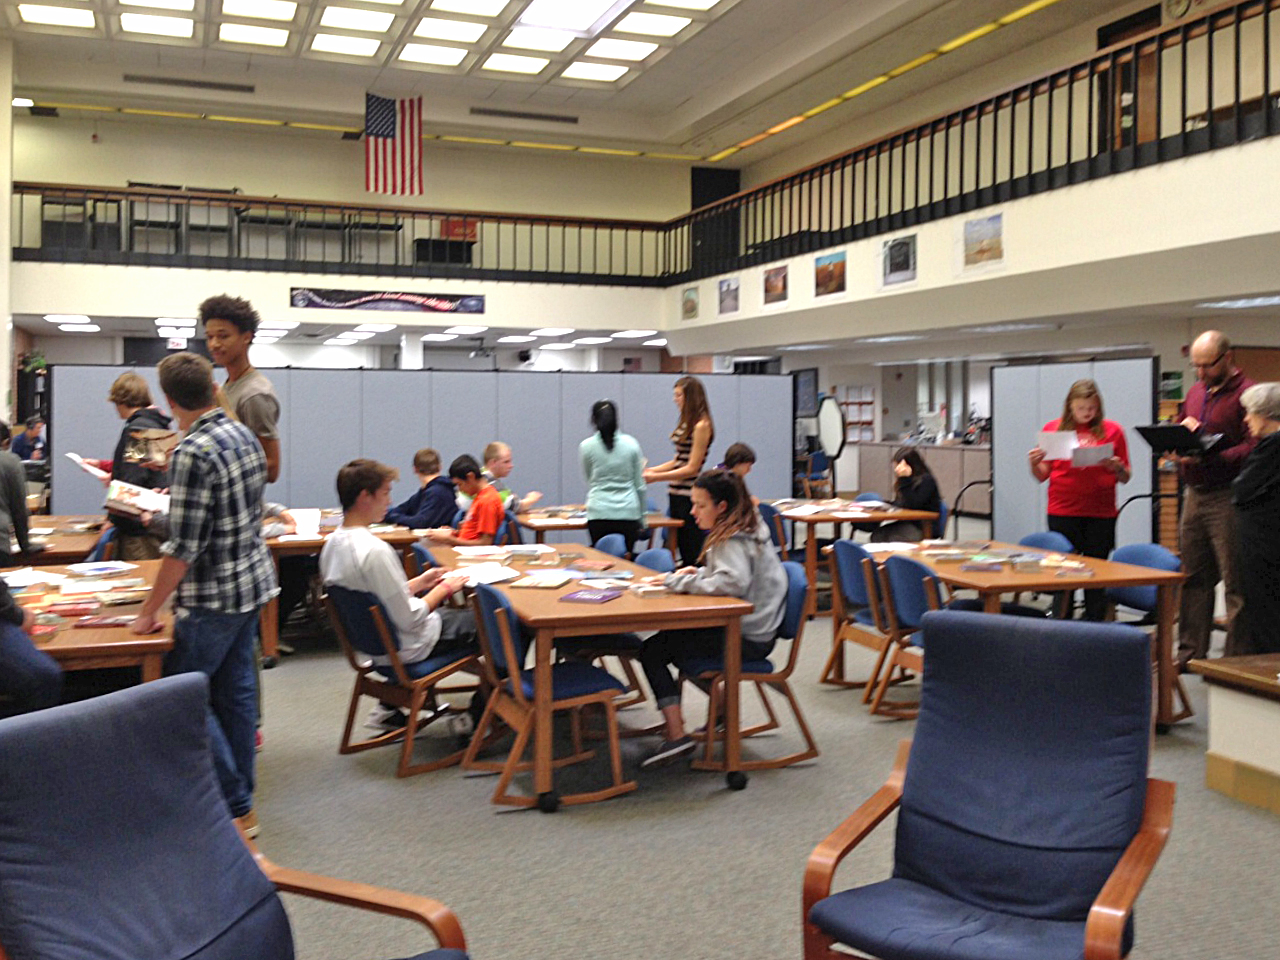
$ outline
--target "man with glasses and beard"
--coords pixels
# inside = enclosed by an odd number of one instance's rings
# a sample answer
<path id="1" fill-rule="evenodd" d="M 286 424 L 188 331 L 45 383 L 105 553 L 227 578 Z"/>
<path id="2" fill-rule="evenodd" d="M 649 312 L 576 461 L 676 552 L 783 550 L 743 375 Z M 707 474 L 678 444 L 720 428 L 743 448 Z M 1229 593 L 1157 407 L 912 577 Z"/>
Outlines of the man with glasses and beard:
<path id="1" fill-rule="evenodd" d="M 1226 656 L 1249 649 L 1246 639 L 1237 635 L 1244 625 L 1240 613 L 1243 602 L 1233 556 L 1237 539 L 1231 484 L 1255 444 L 1246 426 L 1240 396 L 1253 383 L 1234 364 L 1230 341 L 1221 331 L 1209 330 L 1197 337 L 1190 349 L 1190 360 L 1197 377 L 1181 407 L 1182 424 L 1198 434 L 1222 434 L 1222 439 L 1204 455 L 1177 458 L 1184 490 L 1180 535 L 1182 565 L 1186 577 L 1181 596 L 1178 662 L 1183 671 L 1188 660 L 1208 656 L 1217 584 L 1220 579 L 1224 585 L 1227 621 Z"/>

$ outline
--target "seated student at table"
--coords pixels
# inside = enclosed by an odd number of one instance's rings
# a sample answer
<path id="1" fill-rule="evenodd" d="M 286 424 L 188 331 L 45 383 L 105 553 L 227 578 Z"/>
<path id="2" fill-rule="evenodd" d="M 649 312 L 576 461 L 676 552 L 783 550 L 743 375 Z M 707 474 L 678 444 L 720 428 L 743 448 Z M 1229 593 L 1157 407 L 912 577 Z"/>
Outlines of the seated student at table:
<path id="1" fill-rule="evenodd" d="M 516 514 L 527 512 L 533 504 L 542 498 L 542 492 L 533 491 L 520 498 L 507 486 L 506 479 L 513 470 L 513 458 L 511 449 L 507 444 L 496 441 L 487 445 L 483 452 L 484 462 L 484 477 L 496 491 L 506 508 Z"/>
<path id="2" fill-rule="evenodd" d="M 28 634 L 35 625 L 34 613 L 17 604 L 4 581 L 0 579 L 0 696 L 0 718 L 12 716 L 57 705 L 60 700 L 63 682 L 63 672 L 55 660 L 46 653 L 36 648 Z"/>
<path id="3" fill-rule="evenodd" d="M 457 510 L 454 486 L 449 478 L 441 475 L 441 464 L 438 452 L 430 448 L 423 448 L 414 455 L 413 462 L 414 473 L 420 485 L 419 490 L 403 503 L 388 510 L 383 522 L 419 529 L 448 526 Z"/>
<path id="4" fill-rule="evenodd" d="M 893 468 L 895 475 L 895 495 L 891 504 L 899 508 L 939 513 L 941 502 L 940 493 L 935 479 L 919 452 L 913 447 L 902 447 L 893 454 Z M 874 542 L 919 542 L 923 537 L 923 525 L 917 520 L 898 520 L 884 523 L 873 531 L 870 539 Z"/>
<path id="5" fill-rule="evenodd" d="M 315 556 L 302 555 L 298 556 L 281 556 L 276 558 L 280 592 L 277 598 L 277 627 L 280 632 L 293 612 L 306 596 L 311 577 L 318 569 L 318 560 Z M 262 537 L 264 541 L 297 532 L 297 521 L 282 503 L 264 502 Z"/>
<path id="6" fill-rule="evenodd" d="M 13 439 L 12 450 L 21 460 L 41 460 L 46 458 L 46 439 L 43 434 L 45 424 L 42 417 L 35 415 L 27 419 L 25 432 Z"/>
<path id="7" fill-rule="evenodd" d="M 741 442 L 736 442 L 726 449 L 723 462 L 718 468 L 734 472 L 745 481 L 756 461 L 756 454 L 750 446 Z"/>
<path id="8" fill-rule="evenodd" d="M 773 648 L 784 613 L 788 582 L 776 552 L 741 478 L 730 471 L 710 471 L 699 476 L 692 486 L 692 510 L 695 523 L 707 534 L 701 556 L 702 567 L 685 567 L 656 580 L 678 593 L 737 597 L 751 602 L 755 609 L 741 620 L 742 656 L 744 661 L 765 658 Z M 725 635 L 722 627 L 663 630 L 644 642 L 640 659 L 665 724 L 663 741 L 641 764 L 646 767 L 669 761 L 694 750 L 694 741 L 685 733 L 679 685 L 670 668 L 687 657 L 718 656 L 723 652 Z"/>
<path id="9" fill-rule="evenodd" d="M 484 477 L 478 463 L 469 455 L 461 455 L 451 464 L 449 474 L 458 492 L 469 498 L 470 504 L 465 517 L 457 532 L 448 527 L 442 527 L 429 530 L 426 535 L 432 542 L 450 545 L 487 545 L 495 543 L 496 535 L 505 517 L 505 508 L 497 491 Z"/>
<path id="10" fill-rule="evenodd" d="M 369 525 L 383 519 L 390 504 L 391 486 L 399 471 L 371 459 L 357 459 L 345 464 L 338 472 L 336 483 L 339 500 L 344 512 L 342 525 L 327 537 L 318 561 L 324 584 L 373 593 L 381 603 L 399 638 L 399 657 L 408 665 L 451 650 L 473 649 L 476 645 L 476 626 L 470 610 L 441 608 L 448 598 L 462 589 L 467 578 L 451 576 L 443 567 L 432 567 L 414 579 L 407 579 L 400 559 L 393 548 L 369 531 Z M 368 724 L 389 729 L 404 725 L 404 717 L 396 708 L 383 704 L 373 710 Z M 386 658 L 374 657 L 374 662 L 384 666 Z"/>
<path id="11" fill-rule="evenodd" d="M 26 476 L 22 461 L 9 450 L 11 433 L 8 425 L 0 421 L 0 566 L 8 566 L 11 558 L 10 549 L 11 540 L 16 539 L 21 553 L 33 552 L 29 539 L 29 513 L 26 501 Z"/>

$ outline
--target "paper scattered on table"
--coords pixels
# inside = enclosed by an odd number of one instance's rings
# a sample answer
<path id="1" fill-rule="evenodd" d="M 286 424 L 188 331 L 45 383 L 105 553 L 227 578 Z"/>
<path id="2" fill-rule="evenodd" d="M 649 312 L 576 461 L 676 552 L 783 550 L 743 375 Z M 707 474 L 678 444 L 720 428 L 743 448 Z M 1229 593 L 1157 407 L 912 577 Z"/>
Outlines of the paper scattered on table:
<path id="1" fill-rule="evenodd" d="M 831 513 L 831 517 L 842 520 L 850 520 L 865 519 L 867 515 L 866 511 L 854 510 L 844 510 Z"/>
<path id="2" fill-rule="evenodd" d="M 313 539 L 319 536 L 321 520 L 321 510 L 317 508 L 298 508 L 289 510 L 289 514 L 293 517 L 296 525 L 296 535 Z"/>
<path id="3" fill-rule="evenodd" d="M 73 461 L 83 470 L 90 475 L 101 481 L 109 480 L 110 474 L 87 462 L 78 454 L 72 452 L 68 452 L 64 455 Z"/>
<path id="4" fill-rule="evenodd" d="M 30 536 L 35 536 L 46 537 L 55 533 L 55 528 L 45 527 L 30 527 L 28 532 Z"/>
<path id="5" fill-rule="evenodd" d="M 507 556 L 506 548 L 494 545 L 477 545 L 473 546 L 459 545 L 454 547 L 454 551 L 459 557 L 476 558 L 490 557 L 503 558 Z"/>
<path id="6" fill-rule="evenodd" d="M 882 542 L 878 543 L 870 543 L 862 544 L 863 548 L 871 553 L 887 553 L 911 551 L 917 549 L 918 544 L 913 542 Z"/>
<path id="7" fill-rule="evenodd" d="M 1075 431 L 1043 431 L 1038 434 L 1037 446 L 1044 451 L 1046 460 L 1071 460 L 1073 451 L 1078 447 L 1078 440 Z"/>
<path id="8" fill-rule="evenodd" d="M 542 525 L 553 526 L 565 526 L 574 524 L 580 522 L 572 518 L 562 517 L 538 517 L 537 522 Z"/>
<path id="9" fill-rule="evenodd" d="M 496 562 L 490 562 L 471 565 L 460 569 L 459 573 L 465 572 L 467 576 L 467 582 L 473 586 L 480 583 L 490 584 L 499 583 L 520 578 L 521 572 Z"/>
<path id="10" fill-rule="evenodd" d="M 579 581 L 583 587 L 603 590 L 621 588 L 626 588 L 630 586 L 629 580 L 615 578 L 584 578 Z"/>
<path id="11" fill-rule="evenodd" d="M 514 545 L 510 545 L 504 548 L 507 554 L 513 557 L 528 556 L 536 556 L 546 554 L 553 554 L 557 552 L 555 547 L 547 544 L 518 544 Z"/>
<path id="12" fill-rule="evenodd" d="M 0 576 L 10 588 L 20 588 L 40 584 L 59 584 L 68 579 L 66 574 L 44 570 L 37 570 L 31 567 L 24 567 L 2 572 Z"/>
<path id="13" fill-rule="evenodd" d="M 783 516 L 790 517 L 801 517 L 814 515 L 824 512 L 824 507 L 814 504 L 805 504 L 789 509 L 783 512 Z"/>
<path id="14" fill-rule="evenodd" d="M 1071 460 L 1073 467 L 1086 467 L 1098 464 L 1112 457 L 1114 451 L 1113 444 L 1108 443 L 1092 446 L 1078 446 L 1072 451 Z"/>
<path id="15" fill-rule="evenodd" d="M 300 532 L 289 534 L 283 534 L 276 539 L 283 542 L 294 541 L 313 541 L 323 539 L 318 530 L 313 533 L 304 533 Z"/>
<path id="16" fill-rule="evenodd" d="M 100 561 L 96 562 L 86 562 L 71 564 L 66 569 L 77 575 L 99 577 L 134 569 L 137 569 L 137 564 L 121 561 Z"/>

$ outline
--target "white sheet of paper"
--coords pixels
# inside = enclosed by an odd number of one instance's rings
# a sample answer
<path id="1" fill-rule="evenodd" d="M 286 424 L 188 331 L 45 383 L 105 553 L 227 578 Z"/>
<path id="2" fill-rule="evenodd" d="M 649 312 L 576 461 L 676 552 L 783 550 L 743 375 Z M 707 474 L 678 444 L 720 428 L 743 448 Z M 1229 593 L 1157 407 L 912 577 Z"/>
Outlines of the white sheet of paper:
<path id="1" fill-rule="evenodd" d="M 320 508 L 298 508 L 288 510 L 296 522 L 296 534 L 310 538 L 319 536 L 321 513 Z"/>
<path id="2" fill-rule="evenodd" d="M 466 572 L 469 584 L 474 585 L 480 583 L 490 584 L 502 582 L 520 577 L 521 573 L 514 569 L 495 562 L 477 564 L 459 569 L 459 573 Z"/>
<path id="3" fill-rule="evenodd" d="M 323 539 L 318 531 L 313 533 L 305 533 L 283 534 L 277 539 L 283 542 L 300 541 L 313 541 Z"/>
<path id="4" fill-rule="evenodd" d="M 1113 456 L 1114 451 L 1113 444 L 1108 443 L 1094 446 L 1079 446 L 1074 449 L 1071 456 L 1072 466 L 1077 468 L 1095 465 Z"/>
<path id="5" fill-rule="evenodd" d="M 815 504 L 805 504 L 800 506 L 787 510 L 781 514 L 785 517 L 802 517 L 814 515 L 824 512 L 825 508 Z"/>
<path id="6" fill-rule="evenodd" d="M 455 552 L 459 557 L 476 558 L 490 557 L 505 558 L 508 554 L 504 547 L 493 545 L 458 545 L 454 547 Z"/>
<path id="7" fill-rule="evenodd" d="M 886 553 L 907 552 L 912 551 L 918 548 L 919 544 L 912 542 L 881 542 L 877 543 L 865 543 L 860 545 L 867 551 L 874 554 L 879 553 Z"/>
<path id="8" fill-rule="evenodd" d="M 1073 451 L 1078 447 L 1078 440 L 1074 431 L 1043 431 L 1038 434 L 1037 446 L 1045 452 L 1045 460 L 1071 460 Z"/>
<path id="9" fill-rule="evenodd" d="M 6 571 L 0 574 L 9 587 L 17 589 L 36 584 L 58 584 L 68 579 L 66 574 L 35 569 L 30 566 Z"/>
<path id="10" fill-rule="evenodd" d="M 71 564 L 67 566 L 68 570 L 75 574 L 83 576 L 105 576 L 137 568 L 137 564 L 121 561 L 96 561 Z"/>

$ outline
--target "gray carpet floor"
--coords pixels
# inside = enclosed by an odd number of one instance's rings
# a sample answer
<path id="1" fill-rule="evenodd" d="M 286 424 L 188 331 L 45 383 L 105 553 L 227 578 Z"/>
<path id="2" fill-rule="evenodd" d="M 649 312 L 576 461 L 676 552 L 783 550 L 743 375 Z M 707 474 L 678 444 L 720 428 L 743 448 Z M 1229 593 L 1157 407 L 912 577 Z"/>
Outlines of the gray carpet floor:
<path id="1" fill-rule="evenodd" d="M 266 710 L 257 799 L 263 852 L 282 865 L 431 895 L 457 911 L 476 959 L 646 957 L 652 960 L 734 960 L 797 957 L 800 950 L 800 893 L 805 862 L 814 845 L 878 787 L 889 771 L 897 741 L 911 736 L 914 723 L 869 717 L 857 693 L 821 686 L 815 681 L 829 646 L 830 619 L 818 618 L 806 629 L 795 686 L 823 753 L 817 760 L 783 770 L 756 772 L 745 792 L 728 791 L 721 775 L 692 772 L 684 765 L 649 771 L 636 768 L 651 738 L 624 741 L 627 769 L 639 782 L 639 790 L 618 799 L 545 814 L 490 805 L 495 779 L 462 775 L 456 767 L 399 781 L 394 775 L 397 746 L 340 757 L 336 748 L 351 684 L 351 671 L 333 646 L 312 642 L 264 675 Z M 1206 720 L 1203 682 L 1191 677 L 1188 686 L 1197 714 L 1157 739 L 1152 774 L 1177 782 L 1179 792 L 1172 838 L 1139 903 L 1135 959 L 1271 958 L 1280 819 L 1212 792 L 1203 785 Z M 405 957 L 433 945 L 414 925 L 288 896 L 301 960 Z M 844 864 L 837 881 L 848 887 L 889 874 L 893 828 L 889 820 Z M 600 758 L 565 773 L 565 786 L 605 782 L 608 771 Z M 749 743 L 753 754 L 791 748 L 798 742 L 785 722 L 782 733 Z M 421 755 L 448 748 L 453 741 L 435 727 L 416 746 Z M 621 712 L 623 723 L 638 728 L 656 720 L 656 712 L 643 706 Z M 690 727 L 702 722 L 705 699 L 688 700 Z M 857 651 L 855 664 L 868 667 L 871 654 Z"/>

